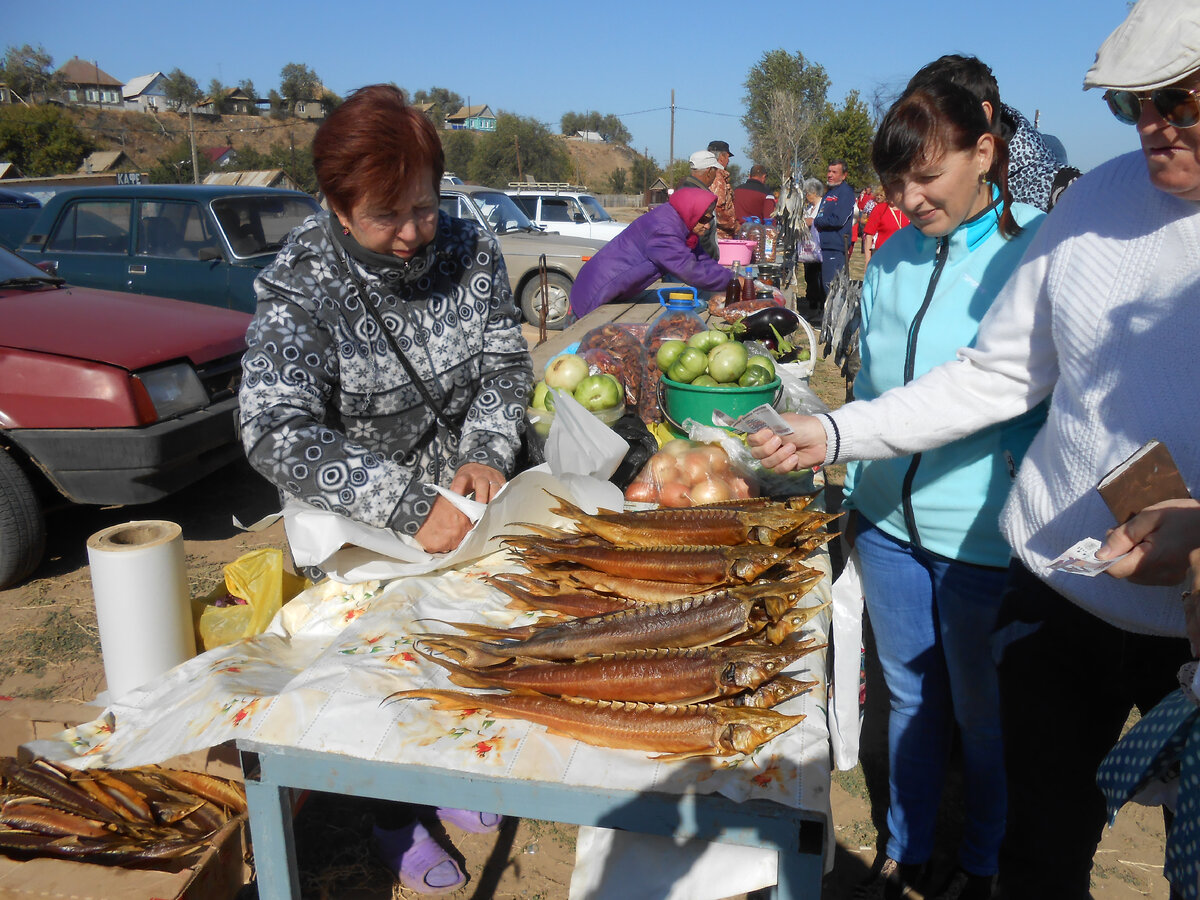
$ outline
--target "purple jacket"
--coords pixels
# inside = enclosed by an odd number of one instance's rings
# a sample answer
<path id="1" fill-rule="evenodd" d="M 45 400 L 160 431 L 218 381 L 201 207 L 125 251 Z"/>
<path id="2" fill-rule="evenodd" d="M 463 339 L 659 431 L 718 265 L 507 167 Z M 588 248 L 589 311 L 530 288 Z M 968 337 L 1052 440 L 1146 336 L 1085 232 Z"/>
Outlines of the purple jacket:
<path id="1" fill-rule="evenodd" d="M 571 308 L 576 317 L 581 317 L 608 301 L 630 299 L 661 278 L 669 276 L 691 286 L 707 290 L 724 289 L 733 278 L 732 272 L 715 261 L 694 241 L 689 242 L 692 228 L 717 201 L 711 192 L 689 187 L 675 189 L 670 201 L 640 216 L 585 263 L 574 283 L 570 297 Z"/>

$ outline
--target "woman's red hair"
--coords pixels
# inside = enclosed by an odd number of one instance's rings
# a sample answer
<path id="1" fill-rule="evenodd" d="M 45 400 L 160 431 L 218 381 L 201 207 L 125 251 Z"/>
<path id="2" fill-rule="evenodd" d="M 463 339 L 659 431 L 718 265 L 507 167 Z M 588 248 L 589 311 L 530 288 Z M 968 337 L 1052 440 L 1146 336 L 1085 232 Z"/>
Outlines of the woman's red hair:
<path id="1" fill-rule="evenodd" d="M 357 89 L 330 115 L 317 131 L 312 144 L 313 163 L 318 182 L 331 207 L 346 213 L 367 196 L 386 206 L 395 203 L 415 178 L 430 173 L 435 191 L 439 188 L 444 168 L 444 152 L 436 129 L 426 116 L 406 103 L 402 92 L 393 85 L 377 84 Z"/>

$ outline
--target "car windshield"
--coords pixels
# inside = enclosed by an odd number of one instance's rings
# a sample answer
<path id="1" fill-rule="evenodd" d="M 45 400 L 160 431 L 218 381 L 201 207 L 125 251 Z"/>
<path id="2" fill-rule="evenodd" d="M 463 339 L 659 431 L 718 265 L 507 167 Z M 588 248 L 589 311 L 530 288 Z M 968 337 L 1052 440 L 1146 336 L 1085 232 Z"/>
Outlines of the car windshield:
<path id="1" fill-rule="evenodd" d="M 499 234 L 515 231 L 537 231 L 536 227 L 507 194 L 500 191 L 479 191 L 470 195 L 490 227 Z"/>
<path id="2" fill-rule="evenodd" d="M 580 195 L 578 198 L 579 203 L 585 208 L 590 218 L 595 222 L 609 222 L 614 221 L 597 199 L 589 195 Z"/>
<path id="3" fill-rule="evenodd" d="M 0 286 L 17 287 L 35 287 L 45 285 L 51 286 L 61 284 L 63 279 L 52 276 L 6 249 L 0 247 Z"/>
<path id="4" fill-rule="evenodd" d="M 277 252 L 289 232 L 321 207 L 311 197 L 286 196 L 235 196 L 214 200 L 211 205 L 215 216 L 224 232 L 235 255 L 245 257 Z"/>

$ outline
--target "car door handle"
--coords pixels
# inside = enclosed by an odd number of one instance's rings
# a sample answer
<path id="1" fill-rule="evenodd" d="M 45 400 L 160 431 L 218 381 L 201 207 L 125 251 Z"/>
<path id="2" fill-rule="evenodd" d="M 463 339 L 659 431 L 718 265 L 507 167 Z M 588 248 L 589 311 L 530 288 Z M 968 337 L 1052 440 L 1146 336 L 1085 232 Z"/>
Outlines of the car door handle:
<path id="1" fill-rule="evenodd" d="M 129 266 L 128 269 L 129 274 L 140 274 L 144 275 L 146 272 L 146 264 L 135 264 Z"/>

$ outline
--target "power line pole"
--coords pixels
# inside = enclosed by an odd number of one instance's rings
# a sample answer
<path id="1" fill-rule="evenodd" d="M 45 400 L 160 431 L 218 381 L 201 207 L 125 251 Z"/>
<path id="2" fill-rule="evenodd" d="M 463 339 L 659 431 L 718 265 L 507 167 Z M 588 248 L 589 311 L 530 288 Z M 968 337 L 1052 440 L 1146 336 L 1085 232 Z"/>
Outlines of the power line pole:
<path id="1" fill-rule="evenodd" d="M 198 160 L 195 140 L 194 123 L 193 116 L 194 104 L 189 106 L 188 111 L 189 131 L 193 177 L 193 184 L 199 184 L 198 171 Z"/>
<path id="2" fill-rule="evenodd" d="M 674 163 L 674 140 L 675 118 L 675 92 L 673 88 L 671 91 L 670 114 L 670 141 L 669 160 L 668 171 Z"/>

